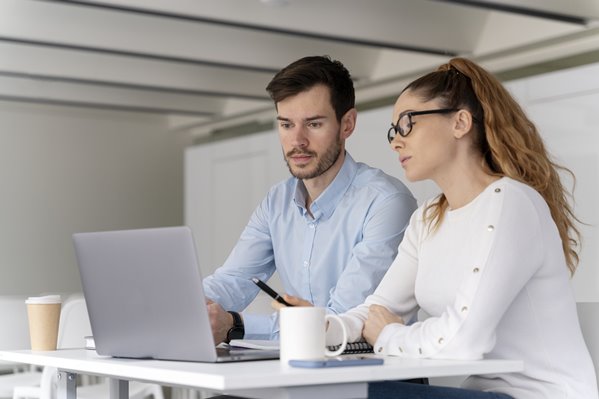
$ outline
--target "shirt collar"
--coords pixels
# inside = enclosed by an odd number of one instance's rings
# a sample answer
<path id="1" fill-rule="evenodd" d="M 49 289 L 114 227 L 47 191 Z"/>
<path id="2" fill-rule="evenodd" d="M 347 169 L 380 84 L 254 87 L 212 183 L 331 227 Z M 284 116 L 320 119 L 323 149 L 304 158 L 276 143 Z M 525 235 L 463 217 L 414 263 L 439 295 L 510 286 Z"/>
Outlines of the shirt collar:
<path id="1" fill-rule="evenodd" d="M 323 216 L 328 219 L 335 209 L 352 182 L 358 170 L 358 166 L 349 153 L 346 151 L 344 162 L 341 168 L 334 179 L 324 191 L 311 203 L 311 210 L 315 220 Z M 307 194 L 305 186 L 302 180 L 296 178 L 296 186 L 293 200 L 298 209 L 306 217 L 307 211 L 305 205 Z"/>

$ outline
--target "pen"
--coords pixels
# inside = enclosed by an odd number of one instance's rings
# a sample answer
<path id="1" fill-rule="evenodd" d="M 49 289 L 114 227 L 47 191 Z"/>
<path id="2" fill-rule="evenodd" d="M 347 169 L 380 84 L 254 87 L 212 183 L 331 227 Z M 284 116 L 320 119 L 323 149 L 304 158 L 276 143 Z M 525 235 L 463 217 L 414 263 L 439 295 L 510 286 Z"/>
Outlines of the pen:
<path id="1" fill-rule="evenodd" d="M 250 278 L 257 286 L 274 299 L 278 302 L 284 305 L 289 306 L 294 306 L 287 302 L 275 291 L 265 283 L 263 282 L 259 279 L 255 277 Z"/>

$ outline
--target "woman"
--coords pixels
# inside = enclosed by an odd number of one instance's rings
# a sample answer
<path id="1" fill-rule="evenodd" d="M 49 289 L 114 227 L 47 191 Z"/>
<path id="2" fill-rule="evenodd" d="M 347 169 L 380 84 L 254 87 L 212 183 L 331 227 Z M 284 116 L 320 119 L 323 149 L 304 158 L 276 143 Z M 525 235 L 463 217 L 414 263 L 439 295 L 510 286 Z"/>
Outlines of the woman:
<path id="1" fill-rule="evenodd" d="M 394 397 L 493 398 L 533 399 L 550 398 L 594 399 L 598 397 L 595 372 L 579 326 L 575 301 L 569 282 L 578 262 L 577 247 L 579 236 L 572 211 L 566 200 L 568 195 L 561 183 L 557 172 L 560 168 L 549 159 L 541 138 L 534 125 L 497 79 L 472 61 L 457 58 L 407 85 L 394 106 L 393 122 L 387 137 L 410 181 L 431 179 L 443 190 L 440 196 L 424 204 L 413 215 L 396 258 L 377 290 L 360 306 L 342 316 L 350 331 L 350 341 L 364 337 L 379 354 L 415 358 L 456 359 L 502 358 L 524 360 L 524 372 L 470 376 L 460 389 L 392 382 L 370 384 L 370 398 Z M 420 308 L 432 317 L 408 325 Z M 328 340 L 335 340 L 336 331 L 330 330 Z"/>

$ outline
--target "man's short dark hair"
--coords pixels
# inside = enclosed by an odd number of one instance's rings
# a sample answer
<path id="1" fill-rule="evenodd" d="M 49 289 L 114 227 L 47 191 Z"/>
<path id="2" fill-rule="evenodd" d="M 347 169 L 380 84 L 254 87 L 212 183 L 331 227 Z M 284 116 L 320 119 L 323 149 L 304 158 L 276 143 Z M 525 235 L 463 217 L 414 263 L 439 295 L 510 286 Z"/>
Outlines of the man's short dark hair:
<path id="1" fill-rule="evenodd" d="M 269 83 L 266 89 L 275 104 L 287 98 L 308 90 L 317 85 L 322 84 L 329 88 L 332 106 L 335 111 L 338 122 L 346 112 L 355 106 L 355 93 L 352 80 L 349 72 L 341 62 L 334 60 L 327 56 L 309 56 L 300 59 L 290 64 L 277 73 Z"/>

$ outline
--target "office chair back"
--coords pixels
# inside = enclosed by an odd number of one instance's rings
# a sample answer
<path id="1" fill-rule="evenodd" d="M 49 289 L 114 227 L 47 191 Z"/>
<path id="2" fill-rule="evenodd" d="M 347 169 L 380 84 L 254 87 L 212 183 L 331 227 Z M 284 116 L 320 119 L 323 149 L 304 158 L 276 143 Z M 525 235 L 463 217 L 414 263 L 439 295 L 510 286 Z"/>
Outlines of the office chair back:
<path id="1" fill-rule="evenodd" d="M 594 364 L 599 384 L 599 302 L 580 302 L 576 304 L 580 323 L 584 338 Z"/>
<path id="2" fill-rule="evenodd" d="M 0 296 L 0 350 L 12 350 L 29 349 L 30 347 L 27 312 L 25 301 L 28 296 L 14 295 Z"/>
<path id="3" fill-rule="evenodd" d="M 63 302 L 61 312 L 59 326 L 58 340 L 57 347 L 61 349 L 76 348 L 82 348 L 86 345 L 84 337 L 92 335 L 90 323 L 85 301 L 83 294 L 79 293 L 69 295 Z"/>

